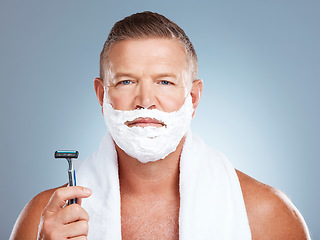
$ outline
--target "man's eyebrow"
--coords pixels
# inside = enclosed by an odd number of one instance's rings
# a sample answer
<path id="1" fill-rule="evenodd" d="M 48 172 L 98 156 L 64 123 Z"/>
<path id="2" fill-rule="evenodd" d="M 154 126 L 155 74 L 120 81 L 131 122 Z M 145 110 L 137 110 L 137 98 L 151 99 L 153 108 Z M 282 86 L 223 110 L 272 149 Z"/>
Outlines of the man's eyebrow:
<path id="1" fill-rule="evenodd" d="M 126 77 L 135 78 L 134 74 L 128 73 L 120 73 L 122 72 L 115 74 L 114 77 L 116 79 Z"/>
<path id="2" fill-rule="evenodd" d="M 164 78 L 168 77 L 173 78 L 177 78 L 177 75 L 173 73 L 161 73 L 159 74 L 155 74 L 155 76 L 153 77 L 158 78 Z"/>
<path id="3" fill-rule="evenodd" d="M 137 77 L 134 74 L 130 73 L 119 72 L 121 73 L 117 73 L 114 75 L 114 79 L 117 79 L 127 77 L 131 78 L 135 78 Z M 153 78 L 164 78 L 166 77 L 177 78 L 177 75 L 173 73 L 161 73 L 157 74 L 154 74 Z"/>

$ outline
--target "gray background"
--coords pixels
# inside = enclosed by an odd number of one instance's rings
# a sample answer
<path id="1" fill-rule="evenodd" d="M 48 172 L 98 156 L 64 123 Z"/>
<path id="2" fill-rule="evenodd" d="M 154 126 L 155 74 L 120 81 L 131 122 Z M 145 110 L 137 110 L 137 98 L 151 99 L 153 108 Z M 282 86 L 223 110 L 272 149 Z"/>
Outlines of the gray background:
<path id="1" fill-rule="evenodd" d="M 1 199 L 0 212 L 1 222 L 0 229 L 1 239 L 7 239 L 17 216 L 27 202 L 38 192 L 67 183 L 67 162 L 54 160 L 53 154 L 56 149 L 76 149 L 80 151 L 80 159 L 84 159 L 97 149 L 99 143 L 106 130 L 93 87 L 93 78 L 98 76 L 99 56 L 102 46 L 113 23 L 134 12 L 148 10 L 160 12 L 180 25 L 193 41 L 199 57 L 199 77 L 203 79 L 205 87 L 202 100 L 192 125 L 193 131 L 199 135 L 210 145 L 224 152 L 237 168 L 259 180 L 282 190 L 288 195 L 304 216 L 314 239 L 320 239 L 319 137 L 320 129 L 319 91 L 320 63 L 319 59 L 320 27 L 320 1 L 280 1 L 276 0 L 264 1 L 249 0 L 239 1 L 134 1 L 130 0 L 104 1 L 69 0 L 65 1 L 21 1 L 13 0 L 0 2 L 0 26 L 1 118 L 0 169 Z"/>

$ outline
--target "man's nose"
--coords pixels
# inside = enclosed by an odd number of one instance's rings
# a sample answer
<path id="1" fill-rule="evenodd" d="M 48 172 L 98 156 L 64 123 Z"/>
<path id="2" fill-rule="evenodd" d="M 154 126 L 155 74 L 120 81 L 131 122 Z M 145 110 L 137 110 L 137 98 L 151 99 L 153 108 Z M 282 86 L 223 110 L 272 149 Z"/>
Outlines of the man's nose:
<path id="1" fill-rule="evenodd" d="M 136 98 L 136 108 L 139 109 L 143 108 L 148 109 L 152 109 L 156 108 L 155 101 L 154 91 L 153 86 L 151 82 L 143 81 L 140 82 L 139 85 Z"/>

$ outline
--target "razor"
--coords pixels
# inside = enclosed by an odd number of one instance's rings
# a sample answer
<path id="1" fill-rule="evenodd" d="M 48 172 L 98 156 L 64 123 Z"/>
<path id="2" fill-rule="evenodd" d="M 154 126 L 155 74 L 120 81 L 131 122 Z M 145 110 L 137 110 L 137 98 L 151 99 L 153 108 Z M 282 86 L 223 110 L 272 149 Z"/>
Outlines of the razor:
<path id="1" fill-rule="evenodd" d="M 64 158 L 65 159 L 68 161 L 68 170 L 69 186 L 76 186 L 76 180 L 75 171 L 73 167 L 73 163 L 72 160 L 78 158 L 79 153 L 78 151 L 68 150 L 58 150 L 60 151 L 55 151 L 54 157 L 58 159 Z M 73 199 L 71 199 L 68 201 L 68 205 L 71 204 L 77 203 L 77 198 Z"/>

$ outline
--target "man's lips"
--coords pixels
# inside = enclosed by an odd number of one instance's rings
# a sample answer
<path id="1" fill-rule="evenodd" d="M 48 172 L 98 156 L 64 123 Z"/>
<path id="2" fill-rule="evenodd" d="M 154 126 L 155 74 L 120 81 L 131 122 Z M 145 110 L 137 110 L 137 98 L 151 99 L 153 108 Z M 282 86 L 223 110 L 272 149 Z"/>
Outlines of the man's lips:
<path id="1" fill-rule="evenodd" d="M 155 119 L 149 118 L 138 118 L 132 121 L 128 121 L 124 123 L 129 127 L 138 126 L 144 127 L 145 126 L 150 126 L 161 127 L 166 125 L 162 122 Z"/>

